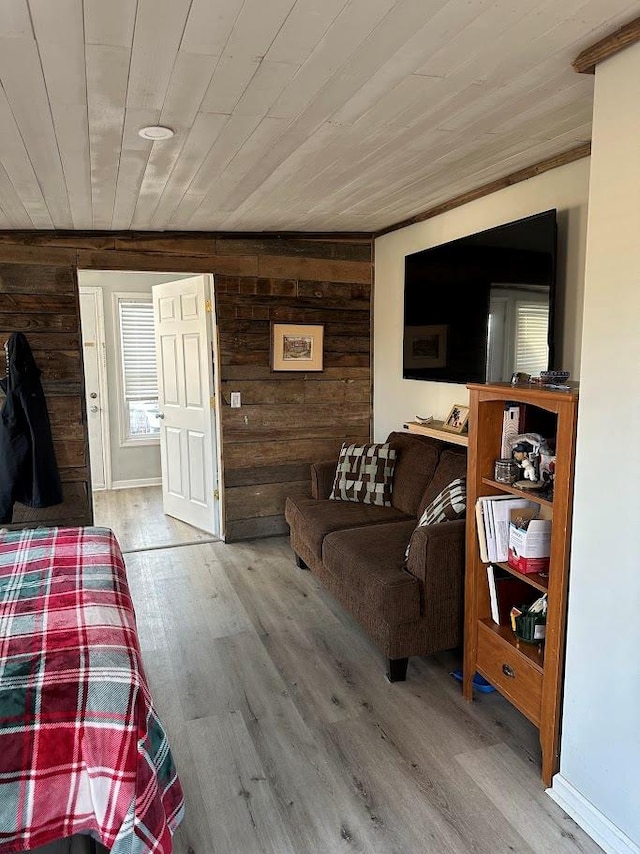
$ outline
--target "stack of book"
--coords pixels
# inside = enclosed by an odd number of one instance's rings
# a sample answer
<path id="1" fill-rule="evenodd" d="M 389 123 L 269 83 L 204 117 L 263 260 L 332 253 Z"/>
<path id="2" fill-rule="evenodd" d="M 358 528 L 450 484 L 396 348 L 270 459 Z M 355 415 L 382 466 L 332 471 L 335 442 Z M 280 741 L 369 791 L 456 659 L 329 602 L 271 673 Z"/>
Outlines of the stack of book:
<path id="1" fill-rule="evenodd" d="M 509 549 L 509 531 L 510 515 L 512 510 L 520 510 L 525 508 L 536 511 L 539 505 L 527 499 L 515 497 L 511 495 L 478 496 L 475 509 L 476 517 L 476 526 L 481 560 L 485 563 L 496 562 L 507 562 Z"/>

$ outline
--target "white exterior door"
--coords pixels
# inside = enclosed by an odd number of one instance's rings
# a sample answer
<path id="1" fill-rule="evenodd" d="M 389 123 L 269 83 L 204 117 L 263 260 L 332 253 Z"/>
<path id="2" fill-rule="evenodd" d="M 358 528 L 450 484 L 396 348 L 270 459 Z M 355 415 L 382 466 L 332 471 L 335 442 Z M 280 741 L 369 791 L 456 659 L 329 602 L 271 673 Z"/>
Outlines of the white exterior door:
<path id="1" fill-rule="evenodd" d="M 87 417 L 92 490 L 107 489 L 111 487 L 108 407 L 106 381 L 106 353 L 102 289 L 98 287 L 79 287 Z"/>
<path id="2" fill-rule="evenodd" d="M 214 410 L 213 361 L 212 339 L 213 335 L 212 314 L 207 311 L 209 295 L 209 276 L 197 276 L 153 286 L 153 298 L 158 374 L 159 407 L 161 420 L 160 441 L 164 513 L 214 535 L 219 535 L 217 479 L 217 461 Z"/>

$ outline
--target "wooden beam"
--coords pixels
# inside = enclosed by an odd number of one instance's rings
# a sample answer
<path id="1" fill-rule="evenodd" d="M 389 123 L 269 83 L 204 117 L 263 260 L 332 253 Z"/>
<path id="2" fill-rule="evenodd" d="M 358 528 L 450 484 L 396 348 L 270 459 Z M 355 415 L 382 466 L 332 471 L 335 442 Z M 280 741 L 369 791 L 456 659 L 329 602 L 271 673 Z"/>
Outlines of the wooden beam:
<path id="1" fill-rule="evenodd" d="M 596 65 L 607 59 L 640 40 L 640 17 L 621 27 L 613 33 L 605 37 L 581 52 L 571 65 L 577 73 L 595 74 Z"/>
<path id="2" fill-rule="evenodd" d="M 338 236 L 326 234 L 283 233 L 139 232 L 34 231 L 0 230 L 0 260 L 13 263 L 64 264 L 95 269 L 135 269 L 165 272 L 215 272 L 221 274 L 248 276 L 257 274 L 257 256 L 273 256 L 270 264 L 279 264 L 274 258 L 284 258 L 280 263 L 287 264 L 287 259 L 317 259 L 333 262 L 370 263 L 372 233 L 345 233 Z M 323 275 L 331 276 L 327 266 Z"/>
<path id="3" fill-rule="evenodd" d="M 294 278 L 321 282 L 326 280 L 334 282 L 370 284 L 373 276 L 373 267 L 371 262 L 351 261 L 338 261 L 322 259 L 313 259 L 297 257 L 291 258 L 279 256 L 259 255 L 258 260 L 258 276 L 269 278 Z M 217 256 L 219 260 L 233 258 L 238 256 Z"/>
<path id="4" fill-rule="evenodd" d="M 585 142 L 570 150 L 551 157 L 460 195 L 407 219 L 384 228 L 375 233 L 376 238 L 400 229 L 432 218 L 470 202 L 541 174 L 548 171 L 589 156 L 591 152 L 591 142 Z"/>
<path id="5" fill-rule="evenodd" d="M 77 261 L 79 270 L 113 270 L 192 273 L 219 273 L 238 276 L 256 276 L 258 272 L 258 259 L 254 256 L 240 256 L 186 255 L 168 254 L 147 251 L 129 252 L 116 249 L 111 251 L 78 250 Z"/>
<path id="6" fill-rule="evenodd" d="M 1 244 L 0 249 L 0 263 L 36 265 L 43 265 L 51 267 L 59 267 L 66 266 L 70 268 L 75 266 L 76 258 L 76 253 L 75 249 L 57 248 L 12 244 Z"/>
<path id="7" fill-rule="evenodd" d="M 212 241 L 290 241 L 307 243 L 311 241 L 353 244 L 367 243 L 371 238 L 370 232 L 234 232 L 152 231 L 22 230 L 2 230 L 0 234 L 0 243 L 20 244 L 28 246 L 51 246 L 81 249 L 110 250 L 118 248 L 134 251 L 142 250 L 176 252 L 176 245 L 183 241 L 183 250 L 178 254 L 187 254 L 193 251 L 199 254 L 215 254 L 211 245 Z"/>

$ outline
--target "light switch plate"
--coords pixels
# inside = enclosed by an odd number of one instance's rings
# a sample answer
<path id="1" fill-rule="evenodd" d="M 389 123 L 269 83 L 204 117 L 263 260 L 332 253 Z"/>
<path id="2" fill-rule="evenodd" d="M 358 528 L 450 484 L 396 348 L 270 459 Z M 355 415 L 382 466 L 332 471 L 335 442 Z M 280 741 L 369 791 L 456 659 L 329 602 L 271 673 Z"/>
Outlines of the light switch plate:
<path id="1" fill-rule="evenodd" d="M 231 400 L 231 408 L 241 408 L 241 392 L 231 392 L 230 398 Z"/>

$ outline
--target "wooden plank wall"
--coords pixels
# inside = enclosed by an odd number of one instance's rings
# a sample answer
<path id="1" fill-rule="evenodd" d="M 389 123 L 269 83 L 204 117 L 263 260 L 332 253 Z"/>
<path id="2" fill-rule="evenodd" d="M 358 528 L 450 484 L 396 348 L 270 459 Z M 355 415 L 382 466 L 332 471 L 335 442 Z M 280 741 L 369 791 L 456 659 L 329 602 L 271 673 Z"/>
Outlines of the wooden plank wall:
<path id="1" fill-rule="evenodd" d="M 216 276 L 216 307 L 218 321 L 223 405 L 222 412 L 224 450 L 226 526 L 228 540 L 287 532 L 283 514 L 284 498 L 289 494 L 309 493 L 309 462 L 335 458 L 343 440 L 367 440 L 370 434 L 370 333 L 371 277 L 370 245 L 285 241 L 276 245 L 279 253 L 261 266 L 269 274 L 260 277 Z M 274 322 L 325 324 L 324 367 L 323 373 L 271 372 L 269 368 L 270 324 Z M 218 244 L 245 253 L 275 249 L 255 241 L 238 241 L 232 244 Z M 241 392 L 243 407 L 230 409 L 230 392 Z"/>
<path id="2" fill-rule="evenodd" d="M 372 284 L 372 242 L 369 235 L 241 235 L 145 233 L 0 232 L 0 261 L 33 260 L 50 263 L 72 256 L 72 265 L 84 269 L 214 272 L 216 307 L 219 335 L 225 531 L 228 541 L 287 533 L 283 510 L 286 494 L 309 493 L 309 463 L 335 457 L 343 440 L 366 441 L 370 435 L 371 401 L 370 335 Z M 272 373 L 269 368 L 270 322 L 325 323 L 324 371 L 320 373 Z M 230 391 L 241 392 L 242 408 L 230 409 Z"/>
<path id="3" fill-rule="evenodd" d="M 60 505 L 42 509 L 32 509 L 20 504 L 14 505 L 13 527 L 29 527 L 41 524 L 87 525 L 92 522 L 88 460 L 88 450 L 84 401 L 76 273 L 74 265 L 56 266 L 48 264 L 1 264 L 0 269 L 0 343 L 4 343 L 12 332 L 23 332 L 28 340 L 41 373 L 52 429 L 55 451 L 63 485 L 64 502 Z M 4 375 L 6 369 L 4 347 L 0 351 L 0 372 Z"/>

